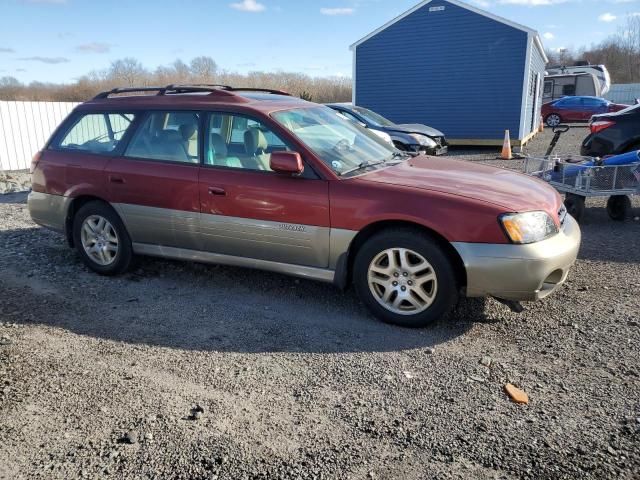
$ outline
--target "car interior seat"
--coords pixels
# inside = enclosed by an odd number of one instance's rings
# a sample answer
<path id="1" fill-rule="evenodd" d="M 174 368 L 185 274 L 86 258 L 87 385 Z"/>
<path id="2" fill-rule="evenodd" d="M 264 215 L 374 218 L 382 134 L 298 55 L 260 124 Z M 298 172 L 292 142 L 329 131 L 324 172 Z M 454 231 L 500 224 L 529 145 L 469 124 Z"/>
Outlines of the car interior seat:
<path id="1" fill-rule="evenodd" d="M 239 158 L 235 157 L 228 157 L 228 149 L 223 137 L 219 134 L 214 132 L 210 134 L 210 142 L 206 162 L 209 165 L 214 165 L 238 168 L 244 168 Z"/>
<path id="2" fill-rule="evenodd" d="M 244 141 L 246 153 L 251 157 L 251 161 L 255 164 L 255 168 L 259 170 L 270 170 L 270 153 L 267 152 L 268 144 L 267 140 L 263 132 L 259 129 L 255 127 L 251 127 L 244 132 Z"/>
<path id="3" fill-rule="evenodd" d="M 198 125 L 194 123 L 195 124 L 183 124 L 179 126 L 179 131 L 182 137 L 183 148 L 191 160 L 197 163 L 198 161 L 197 134 Z"/>
<path id="4" fill-rule="evenodd" d="M 153 156 L 169 160 L 185 162 L 189 162 L 191 161 L 184 147 L 182 134 L 175 130 L 161 130 L 153 140 L 151 144 L 151 152 Z"/>

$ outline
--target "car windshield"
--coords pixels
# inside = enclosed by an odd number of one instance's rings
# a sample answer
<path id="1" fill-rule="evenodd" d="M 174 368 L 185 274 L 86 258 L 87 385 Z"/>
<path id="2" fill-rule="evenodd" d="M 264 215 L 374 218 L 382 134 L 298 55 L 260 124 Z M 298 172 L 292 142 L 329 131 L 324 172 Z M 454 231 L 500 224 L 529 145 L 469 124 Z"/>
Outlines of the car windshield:
<path id="1" fill-rule="evenodd" d="M 378 165 L 383 165 L 387 160 L 391 160 L 402 155 L 399 151 L 359 125 L 336 115 L 334 111 L 326 107 L 317 107 L 296 109 L 281 111 L 271 114 L 274 119 L 293 134 L 325 163 L 339 175 L 344 175 Z"/>
<path id="2" fill-rule="evenodd" d="M 378 126 L 389 127 L 396 125 L 389 120 L 382 116 L 372 111 L 362 107 L 355 106 L 351 108 L 368 121 L 368 122 Z"/>

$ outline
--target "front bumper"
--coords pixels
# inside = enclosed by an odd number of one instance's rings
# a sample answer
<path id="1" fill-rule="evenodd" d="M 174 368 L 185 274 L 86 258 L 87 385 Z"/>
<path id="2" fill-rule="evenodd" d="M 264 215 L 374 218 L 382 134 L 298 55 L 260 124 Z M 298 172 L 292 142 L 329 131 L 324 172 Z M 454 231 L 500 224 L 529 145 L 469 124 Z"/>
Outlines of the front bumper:
<path id="1" fill-rule="evenodd" d="M 543 241 L 526 245 L 504 244 L 487 244 L 454 242 L 453 245 L 460 255 L 466 268 L 467 278 L 466 295 L 470 297 L 492 296 L 507 300 L 522 301 L 531 301 L 543 298 L 550 294 L 565 282 L 570 268 L 576 260 L 581 240 L 581 234 L 578 223 L 568 214 L 563 227 L 557 235 Z"/>

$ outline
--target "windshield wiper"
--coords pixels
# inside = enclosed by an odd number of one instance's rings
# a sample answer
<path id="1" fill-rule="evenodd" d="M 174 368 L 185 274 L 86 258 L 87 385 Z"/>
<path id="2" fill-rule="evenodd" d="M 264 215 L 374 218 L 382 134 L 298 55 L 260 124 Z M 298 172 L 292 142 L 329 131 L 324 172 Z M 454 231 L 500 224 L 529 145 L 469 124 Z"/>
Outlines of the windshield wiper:
<path id="1" fill-rule="evenodd" d="M 378 165 L 383 164 L 386 162 L 383 160 L 381 161 L 371 163 L 367 161 L 363 161 L 357 166 L 339 173 L 338 174 L 339 176 L 343 176 L 350 173 L 369 167 L 375 166 Z"/>

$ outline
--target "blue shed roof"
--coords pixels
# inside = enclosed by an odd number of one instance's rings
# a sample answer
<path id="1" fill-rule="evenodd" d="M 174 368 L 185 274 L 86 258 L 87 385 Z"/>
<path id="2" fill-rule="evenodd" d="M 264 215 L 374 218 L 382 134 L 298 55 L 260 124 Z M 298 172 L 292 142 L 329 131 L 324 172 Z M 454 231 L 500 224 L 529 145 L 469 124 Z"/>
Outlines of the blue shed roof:
<path id="1" fill-rule="evenodd" d="M 530 28 L 473 6 L 459 0 L 447 0 L 447 2 L 468 10 L 514 28 L 525 32 L 533 36 L 534 43 L 544 59 L 546 64 L 548 60 L 538 32 Z M 434 0 L 423 0 L 418 4 L 361 39 L 350 46 L 350 49 L 354 50 L 361 44 L 418 10 Z"/>

